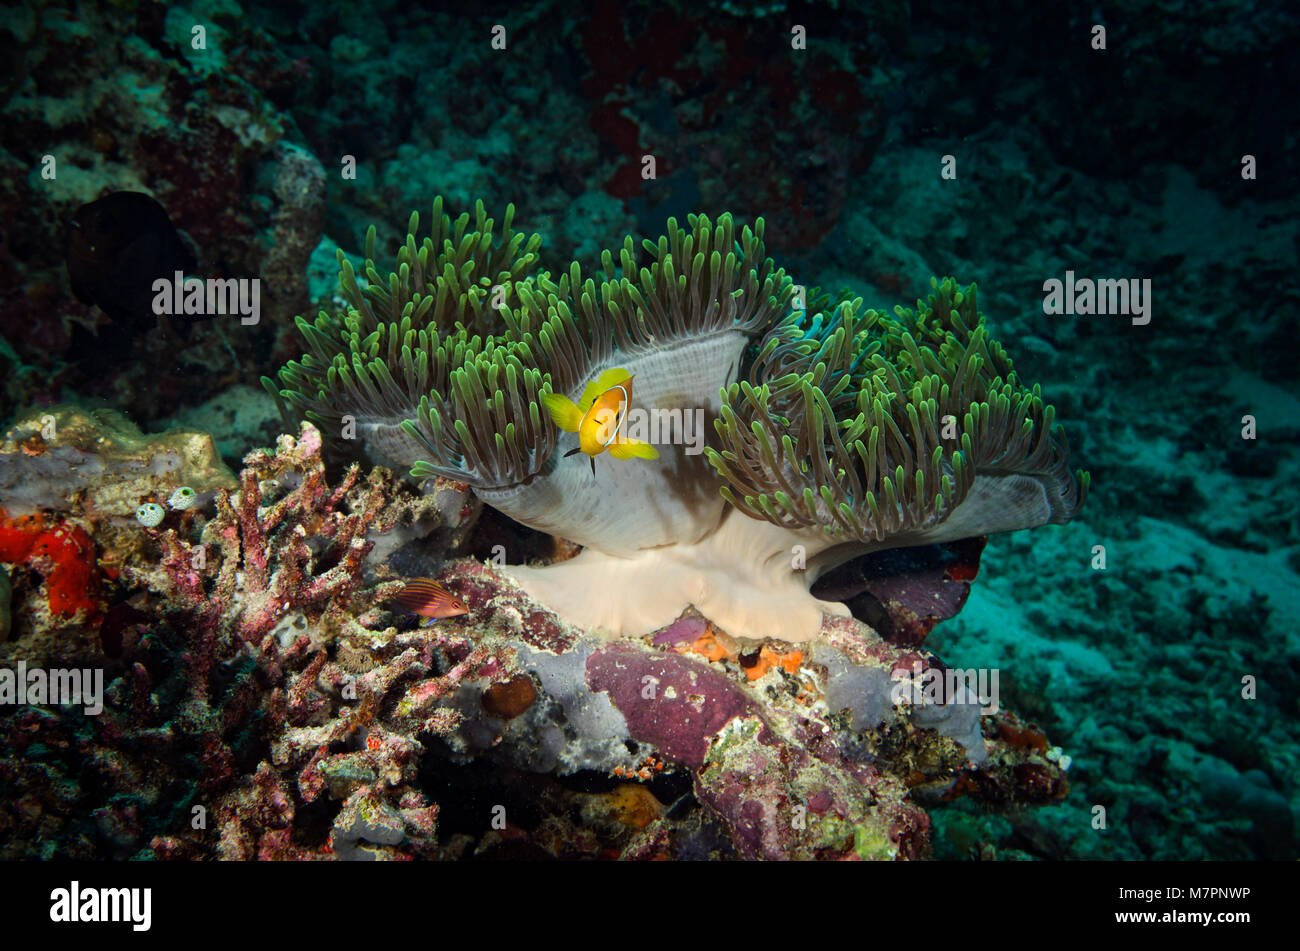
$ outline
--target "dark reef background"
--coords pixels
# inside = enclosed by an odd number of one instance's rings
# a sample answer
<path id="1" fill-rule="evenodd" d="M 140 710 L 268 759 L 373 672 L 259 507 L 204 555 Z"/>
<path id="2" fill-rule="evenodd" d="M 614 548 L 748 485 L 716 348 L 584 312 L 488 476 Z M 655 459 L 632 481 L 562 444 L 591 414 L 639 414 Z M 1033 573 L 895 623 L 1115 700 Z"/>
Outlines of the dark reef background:
<path id="1" fill-rule="evenodd" d="M 1002 669 L 1001 703 L 1036 723 L 1072 758 L 1069 796 L 1040 808 L 993 812 L 964 799 L 931 810 L 936 858 L 1294 859 L 1300 802 L 1300 495 L 1293 475 L 1300 470 L 1300 202 L 1300 13 L 1282 0 L 1121 0 L 1106 4 L 915 2 L 605 2 L 457 5 L 368 0 L 346 3 L 31 2 L 0 13 L 0 422 L 60 401 L 122 410 L 148 432 L 175 426 L 212 433 L 229 467 L 279 432 L 279 415 L 258 380 L 302 352 L 292 316 L 313 313 L 334 294 L 336 248 L 359 262 L 368 224 L 389 249 L 404 235 L 408 215 L 442 194 L 455 215 L 481 198 L 493 213 L 513 201 L 517 227 L 543 234 L 542 264 L 597 263 L 599 252 L 693 212 L 766 218 L 768 251 L 801 282 L 852 287 L 875 307 L 923 296 L 934 273 L 980 284 L 982 308 L 1025 379 L 1041 382 L 1093 487 L 1079 521 L 990 539 L 966 609 L 936 629 L 926 645 L 953 663 Z M 73 296 L 64 264 L 64 224 L 81 205 L 118 189 L 150 192 L 197 248 L 200 275 L 263 279 L 261 323 L 201 322 L 183 342 L 165 333 L 131 334 Z M 1151 279 L 1151 318 L 1043 315 L 1044 280 L 1077 276 Z M 791 50 L 794 24 L 806 28 L 807 50 Z M 1106 807 L 1107 829 L 1092 828 L 1093 806 Z M 1257 679 L 1257 698 L 1242 699 L 1242 677 Z M 1242 439 L 1244 415 L 1255 417 L 1258 438 Z M 645 154 L 656 158 L 656 179 L 641 178 Z M 505 26 L 506 49 L 493 49 L 493 25 Z M 195 25 L 204 27 L 207 49 L 192 48 Z"/>

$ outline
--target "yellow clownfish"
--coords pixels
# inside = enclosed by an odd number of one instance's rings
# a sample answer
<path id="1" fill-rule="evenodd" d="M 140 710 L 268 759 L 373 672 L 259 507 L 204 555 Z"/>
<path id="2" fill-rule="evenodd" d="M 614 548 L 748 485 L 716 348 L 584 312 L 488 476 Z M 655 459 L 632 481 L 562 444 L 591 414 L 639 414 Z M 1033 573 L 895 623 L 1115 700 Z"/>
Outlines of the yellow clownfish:
<path id="1" fill-rule="evenodd" d="M 607 449 L 615 459 L 639 458 L 654 459 L 660 455 L 652 444 L 629 438 L 624 431 L 630 406 L 633 375 L 623 368 L 610 368 L 587 384 L 577 405 L 562 394 L 552 393 L 544 396 L 544 402 L 555 424 L 564 431 L 579 433 L 579 447 L 566 453 L 565 458 L 582 451 L 590 456 L 593 476 L 595 472 L 595 457 Z"/>

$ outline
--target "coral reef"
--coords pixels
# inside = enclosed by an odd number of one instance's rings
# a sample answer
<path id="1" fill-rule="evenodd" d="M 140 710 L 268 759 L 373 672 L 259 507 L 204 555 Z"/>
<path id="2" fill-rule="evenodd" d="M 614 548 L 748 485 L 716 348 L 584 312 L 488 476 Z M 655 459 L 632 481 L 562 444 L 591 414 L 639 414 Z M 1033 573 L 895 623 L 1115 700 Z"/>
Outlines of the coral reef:
<path id="1" fill-rule="evenodd" d="M 232 637 L 266 650 L 265 638 L 287 614 L 314 606 L 347 605 L 355 594 L 362 564 L 372 545 L 364 536 L 380 516 L 386 500 L 382 485 L 374 480 L 356 510 L 345 515 L 339 506 L 359 480 L 359 468 L 354 466 L 335 489 L 327 492 L 318 430 L 307 425 L 298 440 L 283 435 L 278 442 L 278 453 L 256 450 L 246 458 L 237 496 L 219 490 L 215 500 L 217 516 L 206 524 L 198 546 L 185 543 L 170 529 L 161 538 L 165 553 L 162 564 L 170 580 L 173 606 L 192 613 L 200 641 Z M 283 493 L 272 505 L 264 495 L 263 486 Z M 221 555 L 213 569 L 208 566 L 209 546 Z M 318 612 L 310 619 L 314 627 L 324 623 Z M 217 582 L 211 590 L 206 585 L 211 570 Z M 393 509 L 385 517 L 396 517 Z"/>
<path id="2" fill-rule="evenodd" d="M 332 488 L 326 480 L 318 432 L 308 424 L 297 439 L 283 435 L 276 450 L 250 453 L 235 493 L 218 489 L 212 517 L 136 532 L 147 541 L 113 572 L 118 601 L 97 625 L 103 641 L 48 645 L 39 619 L 25 611 L 2 652 L 6 661 L 91 662 L 108 670 L 102 715 L 87 718 L 57 707 L 25 707 L 0 717 L 6 752 L 0 763 L 0 783 L 10 804 L 0 810 L 0 828 L 40 833 L 7 838 L 6 858 L 34 855 L 299 858 L 330 855 L 330 836 L 295 827 L 295 814 L 328 789 L 343 803 L 334 824 L 340 853 L 355 858 L 406 839 L 408 854 L 434 854 L 434 807 L 412 785 L 420 744 L 377 723 L 387 698 L 415 693 L 420 703 L 407 706 L 419 728 L 446 728 L 433 703 L 464 676 L 491 666 L 489 652 L 436 630 L 408 635 L 375 626 L 383 615 L 374 608 L 402 585 L 365 580 L 365 559 L 376 543 L 366 538 L 436 521 L 437 493 L 415 498 L 382 469 L 363 480 L 355 466 Z M 8 561 L 11 547 L 36 537 L 30 559 L 51 558 L 40 516 L 7 526 L 0 538 Z M 90 771 L 106 798 L 68 780 Z M 379 834 L 384 816 L 397 818 L 398 839 Z M 431 676 L 439 658 L 456 657 L 441 676 Z M 51 615 L 60 610 L 50 576 Z"/>
<path id="3" fill-rule="evenodd" d="M 419 628 L 384 605 L 405 583 L 381 580 L 432 530 L 451 549 L 463 542 L 474 511 L 456 485 L 438 480 L 420 496 L 381 467 L 364 476 L 354 463 L 333 486 L 326 477 L 319 429 L 304 423 L 299 434 L 247 455 L 236 489 L 218 488 L 209 508 L 184 509 L 156 528 L 138 527 L 129 561 L 109 521 L 82 520 L 107 540 L 98 564 L 114 566 L 98 617 L 79 620 L 101 636 L 39 655 L 42 634 L 28 611 L 3 651 L 7 661 L 93 662 L 108 668 L 101 716 L 33 706 L 0 717 L 7 755 L 0 759 L 0 828 L 38 829 L 41 835 L 15 837 L 5 857 L 40 855 L 363 860 L 491 854 L 645 858 L 691 857 L 907 859 L 928 854 L 930 822 L 909 791 L 1029 801 L 1063 787 L 1060 767 L 1016 750 L 980 733 L 979 699 L 965 694 L 922 700 L 908 686 L 938 661 L 911 648 L 891 646 L 855 620 L 829 620 L 811 652 L 752 646 L 690 611 L 647 640 L 607 643 L 538 605 L 505 571 L 467 558 L 448 563 L 442 579 L 470 604 L 471 614 Z M 468 818 L 457 787 L 475 776 L 501 790 L 519 769 L 534 777 L 530 800 L 498 795 Z M 9 520 L 0 538 L 6 561 L 53 532 L 41 515 Z M 88 772 L 97 776 L 95 805 L 67 779 Z M 1046 778 L 1017 787 L 1005 778 L 1028 764 Z M 439 789 L 457 803 L 443 831 Z"/>
<path id="4" fill-rule="evenodd" d="M 764 649 L 750 649 L 690 612 L 647 641 L 632 638 L 612 644 L 585 634 L 550 612 L 539 612 L 527 594 L 497 569 L 462 561 L 448 569 L 447 582 L 468 595 L 485 644 L 508 643 L 512 669 L 466 677 L 446 699 L 459 718 L 440 738 L 452 760 L 484 759 L 534 775 L 627 777 L 656 792 L 657 810 L 621 804 L 638 816 L 617 840 L 621 857 L 689 857 L 700 820 L 716 830 L 726 844 L 725 854 L 746 858 L 916 858 L 928 853 L 929 823 L 910 792 L 919 788 L 933 801 L 970 794 L 986 801 L 1031 801 L 1035 788 L 1016 787 L 1008 777 L 1024 766 L 1046 771 L 1049 799 L 1066 794 L 1062 767 L 1004 741 L 990 718 L 987 742 L 981 731 L 980 702 L 970 696 L 949 696 L 942 703 L 918 702 L 909 685 L 938 664 L 932 656 L 889 645 L 854 620 L 831 619 L 810 652 L 795 651 L 763 664 Z M 523 677 L 530 684 L 519 707 L 501 711 L 496 698 L 503 684 L 518 685 Z M 552 851 L 537 828 L 516 828 L 513 836 Z M 610 795 L 627 797 L 626 786 L 614 786 Z"/>
<path id="5" fill-rule="evenodd" d="M 644 243 L 650 261 L 640 268 L 630 236 L 617 256 L 606 250 L 598 277 L 585 279 L 577 262 L 557 277 L 534 270 L 540 238 L 514 233 L 510 207 L 500 236 L 481 205 L 453 221 L 434 201 L 431 234 L 419 239 L 419 215 L 413 214 L 393 273 L 385 280 L 375 266 L 375 229 L 368 233 L 364 290 L 341 254 L 340 288 L 348 309 L 298 324 L 312 349 L 265 386 L 334 434 L 355 436 L 376 460 L 466 482 L 482 500 L 522 523 L 584 545 L 579 557 L 550 569 L 516 568 L 513 573 L 538 600 L 588 628 L 642 636 L 669 623 L 690 603 L 732 635 L 806 640 L 817 635 L 824 611 L 845 612 L 807 594 L 820 573 L 866 551 L 941 542 L 1067 521 L 1077 513 L 1089 480 L 1070 474 L 1064 435 L 1037 389 L 1021 384 L 1004 350 L 987 333 L 974 288 L 934 281 L 927 301 L 890 319 L 853 298 L 801 290 L 764 255 L 764 222 L 737 231 L 730 216 L 691 216 L 685 230 L 670 219 L 666 237 Z M 555 451 L 566 440 L 539 405 L 552 391 L 574 399 L 587 383 L 614 366 L 626 368 L 638 382 L 627 416 L 628 435 L 664 446 L 654 464 L 622 465 L 607 459 L 595 479 L 579 457 Z"/>
<path id="6" fill-rule="evenodd" d="M 69 511 L 92 522 L 132 517 L 140 504 L 147 501 L 165 502 L 178 487 L 188 486 L 208 500 L 218 488 L 234 488 L 235 478 L 218 456 L 210 434 L 179 429 L 148 435 L 123 414 L 107 409 L 88 411 L 74 406 L 60 405 L 20 413 L 0 444 L 0 505 L 16 516 L 44 510 Z"/>
<path id="7" fill-rule="evenodd" d="M 182 402 L 209 396 L 242 372 L 251 383 L 287 321 L 271 323 L 306 306 L 304 265 L 324 227 L 324 172 L 315 156 L 283 137 L 294 121 L 281 111 L 284 90 L 300 87 L 307 71 L 260 27 L 248 22 L 238 4 L 205 3 L 172 9 L 135 5 L 69 10 L 45 3 L 1 26 L 26 48 L 6 90 L 5 117 L 13 133 L 0 157 L 0 335 L 0 365 L 7 367 L 0 418 L 40 398 L 63 399 L 94 394 L 151 425 Z M 231 332 L 218 321 L 203 321 L 183 344 L 162 326 L 133 340 L 101 311 L 73 300 L 63 262 L 65 224 L 79 206 L 121 189 L 155 197 L 199 251 L 199 275 L 263 279 L 266 312 L 259 326 Z M 195 26 L 205 30 L 206 49 L 193 47 Z M 104 372 L 105 351 L 112 351 L 111 372 Z"/>
<path id="8" fill-rule="evenodd" d="M 21 649 L 8 637 L 0 638 L 0 657 L 25 659 L 38 663 L 65 653 L 78 644 L 98 644 L 97 628 L 105 606 L 104 580 L 116 582 L 121 569 L 139 547 L 138 508 L 149 504 L 165 515 L 162 505 L 183 485 L 194 491 L 194 504 L 210 501 L 218 489 L 234 487 L 236 480 L 217 455 L 210 435 L 178 429 L 147 435 L 122 414 L 106 409 L 87 411 L 74 406 L 60 405 L 21 413 L 0 444 L 0 562 L 12 565 L 11 582 L 19 594 L 13 606 L 5 608 L 5 625 L 26 632 Z"/>
<path id="9" fill-rule="evenodd" d="M 277 326 L 289 320 L 308 304 L 309 294 L 306 274 L 308 262 L 322 235 L 325 212 L 326 172 L 316 157 L 301 147 L 285 144 L 273 156 L 274 193 L 277 203 L 271 219 L 272 245 L 261 265 L 259 276 L 268 293 L 262 317 Z"/>

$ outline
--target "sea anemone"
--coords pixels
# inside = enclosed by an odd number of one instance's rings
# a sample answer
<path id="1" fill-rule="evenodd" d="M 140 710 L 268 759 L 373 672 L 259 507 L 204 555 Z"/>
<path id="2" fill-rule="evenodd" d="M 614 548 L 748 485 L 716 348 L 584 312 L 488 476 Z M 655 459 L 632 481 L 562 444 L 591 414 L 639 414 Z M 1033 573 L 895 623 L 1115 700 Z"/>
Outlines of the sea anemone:
<path id="1" fill-rule="evenodd" d="M 482 207 L 453 221 L 434 203 L 431 235 L 418 239 L 418 214 L 387 278 L 374 265 L 374 228 L 366 239 L 365 288 L 340 252 L 340 286 L 347 310 L 297 322 L 311 348 L 300 362 L 290 362 L 268 389 L 335 435 L 358 438 L 375 459 L 409 468 L 415 477 L 443 476 L 467 483 L 482 500 L 524 524 L 578 542 L 585 551 L 558 566 L 504 568 L 536 599 L 579 626 L 638 636 L 663 627 L 690 605 L 735 636 L 806 640 L 819 633 L 824 613 L 846 614 L 847 608 L 815 599 L 807 589 L 822 571 L 865 552 L 1027 528 L 1072 519 L 1086 494 L 1088 475 L 1069 471 L 1066 438 L 1037 387 L 1025 388 L 978 312 L 976 288 L 934 280 L 927 300 L 891 316 L 862 308 L 861 299 L 800 288 L 763 253 L 764 220 L 738 230 L 730 216 L 690 215 L 685 229 L 672 218 L 662 238 L 603 253 L 599 273 L 585 278 L 576 262 L 557 275 L 534 270 L 540 238 L 514 233 L 510 206 L 500 236 Z M 637 381 L 627 421 L 631 435 L 658 444 L 658 460 L 600 458 L 594 477 L 587 457 L 567 453 L 578 440 L 554 426 L 542 402 L 552 392 L 574 399 L 605 369 L 626 368 Z"/>

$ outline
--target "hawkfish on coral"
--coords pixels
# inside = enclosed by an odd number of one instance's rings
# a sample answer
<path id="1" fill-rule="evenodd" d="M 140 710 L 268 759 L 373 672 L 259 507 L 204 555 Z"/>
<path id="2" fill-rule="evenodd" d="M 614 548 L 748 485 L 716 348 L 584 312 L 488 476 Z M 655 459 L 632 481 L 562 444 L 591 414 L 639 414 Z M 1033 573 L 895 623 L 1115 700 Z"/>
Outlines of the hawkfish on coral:
<path id="1" fill-rule="evenodd" d="M 460 616 L 469 613 L 467 605 L 437 582 L 430 579 L 418 578 L 408 580 L 394 598 L 394 603 L 405 611 L 427 619 L 424 626 L 430 626 L 439 619 Z"/>
<path id="2" fill-rule="evenodd" d="M 267 388 L 333 434 L 350 415 L 370 456 L 409 468 L 414 477 L 442 476 L 468 484 L 482 500 L 525 525 L 572 540 L 585 548 L 577 557 L 551 567 L 503 567 L 535 599 L 578 626 L 638 636 L 664 627 L 690 605 L 735 636 L 803 641 L 819 635 L 826 614 L 846 615 L 844 605 L 816 599 L 808 589 L 821 573 L 867 551 L 946 541 L 1067 521 L 1075 516 L 1087 490 L 1087 475 L 1069 470 L 1067 442 L 1038 386 L 1024 386 L 978 311 L 976 288 L 935 280 L 926 301 L 890 315 L 864 308 L 861 299 L 801 289 L 763 253 L 764 220 L 738 229 L 730 216 L 690 215 L 685 229 L 669 218 L 666 236 L 602 253 L 599 273 L 585 277 L 577 262 L 557 274 L 535 269 L 540 238 L 514 232 L 510 205 L 500 235 L 481 205 L 453 221 L 434 201 L 431 234 L 419 239 L 419 215 L 413 214 L 393 272 L 383 276 L 375 263 L 374 228 L 367 234 L 364 288 L 346 258 L 339 255 L 344 312 L 297 320 L 310 352 L 287 365 Z M 637 379 L 628 409 L 671 424 L 701 410 L 716 429 L 702 453 L 660 432 L 653 463 L 613 466 L 593 480 L 583 459 L 556 449 L 564 437 L 545 407 L 559 397 L 579 404 L 589 383 L 616 367 Z"/>

